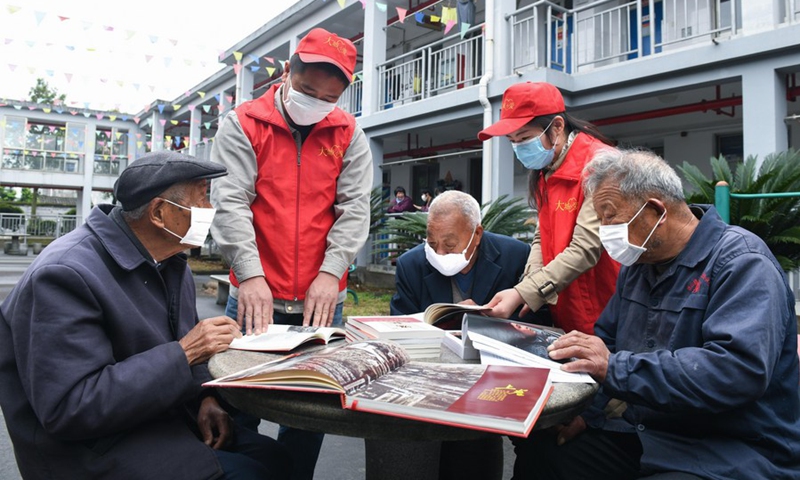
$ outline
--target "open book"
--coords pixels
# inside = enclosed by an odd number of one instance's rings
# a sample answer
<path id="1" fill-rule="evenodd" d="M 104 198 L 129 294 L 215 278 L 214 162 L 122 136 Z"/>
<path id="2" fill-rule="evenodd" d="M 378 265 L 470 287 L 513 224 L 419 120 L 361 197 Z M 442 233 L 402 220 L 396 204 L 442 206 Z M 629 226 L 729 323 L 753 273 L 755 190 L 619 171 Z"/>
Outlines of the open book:
<path id="1" fill-rule="evenodd" d="M 550 359 L 546 348 L 564 333 L 563 330 L 522 322 L 470 314 L 463 315 L 462 334 L 467 335 L 473 347 L 480 351 L 481 363 L 492 365 L 526 365 L 552 369 L 551 378 L 553 382 L 596 383 L 588 374 L 564 372 L 560 367 L 564 361 L 560 362 Z"/>
<path id="2" fill-rule="evenodd" d="M 467 305 L 447 303 L 435 303 L 428 306 L 424 312 L 415 314 L 413 316 L 421 319 L 428 323 L 445 330 L 455 330 L 461 328 L 461 321 L 463 313 L 477 313 L 491 311 L 490 307 L 475 305 Z"/>
<path id="3" fill-rule="evenodd" d="M 314 343 L 327 344 L 331 341 L 345 339 L 345 330 L 338 328 L 301 326 L 270 324 L 266 332 L 256 335 L 249 335 L 234 339 L 229 346 L 233 349 L 270 352 L 288 352 L 305 343 Z"/>
<path id="4" fill-rule="evenodd" d="M 411 362 L 402 347 L 392 342 L 379 340 L 346 344 L 288 356 L 203 384 L 208 387 L 238 387 L 305 391 L 340 394 L 344 408 L 354 410 L 516 436 L 527 436 L 552 392 L 548 369 L 513 366 L 497 366 Z"/>

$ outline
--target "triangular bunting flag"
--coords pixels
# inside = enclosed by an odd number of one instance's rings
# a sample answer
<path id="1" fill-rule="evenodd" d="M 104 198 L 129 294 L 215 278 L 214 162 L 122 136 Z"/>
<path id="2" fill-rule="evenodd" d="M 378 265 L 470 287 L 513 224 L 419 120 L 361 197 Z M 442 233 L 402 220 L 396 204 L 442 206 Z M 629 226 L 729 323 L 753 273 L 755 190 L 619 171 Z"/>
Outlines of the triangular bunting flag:
<path id="1" fill-rule="evenodd" d="M 272 77 L 276 69 L 275 67 L 266 67 L 266 70 L 269 76 Z"/>
<path id="2" fill-rule="evenodd" d="M 236 75 L 238 75 L 242 68 L 242 64 L 237 62 L 237 63 L 233 65 L 233 68 Z"/>
<path id="3" fill-rule="evenodd" d="M 20 8 L 21 7 L 8 5 L 7 8 L 8 12 L 11 14 L 13 14 L 20 10 Z"/>
<path id="4" fill-rule="evenodd" d="M 98 120 L 102 120 L 104 117 L 105 116 L 101 113 L 100 113 L 96 114 L 97 121 Z"/>
<path id="5" fill-rule="evenodd" d="M 172 46 L 177 46 L 178 40 L 174 39 L 169 39 L 169 41 L 174 45 Z"/>
<path id="6" fill-rule="evenodd" d="M 180 109 L 182 105 L 180 104 L 174 104 L 172 105 L 174 110 L 175 111 L 176 111 Z"/>
<path id="7" fill-rule="evenodd" d="M 421 12 L 417 12 L 414 16 L 416 21 L 419 23 L 423 23 L 425 15 Z"/>
<path id="8" fill-rule="evenodd" d="M 173 125 L 178 125 L 179 121 L 177 120 L 170 120 L 170 123 Z"/>
<path id="9" fill-rule="evenodd" d="M 259 64 L 260 60 L 260 58 L 259 57 L 252 54 L 248 54 L 248 57 L 257 65 Z"/>
<path id="10" fill-rule="evenodd" d="M 198 95 L 201 99 L 205 97 L 206 92 L 201 91 L 197 91 Z"/>
<path id="11" fill-rule="evenodd" d="M 187 107 L 189 111 L 194 111 L 195 107 L 195 105 L 191 104 L 192 105 L 188 105 Z"/>
<path id="12" fill-rule="evenodd" d="M 346 0 L 338 0 L 339 5 L 342 10 L 345 6 Z"/>
<path id="13" fill-rule="evenodd" d="M 154 55 L 145 55 L 146 62 L 148 63 L 152 60 L 153 56 Z"/>
<path id="14" fill-rule="evenodd" d="M 151 35 L 149 36 L 150 42 L 154 44 L 158 42 L 158 36 Z"/>
<path id="15" fill-rule="evenodd" d="M 209 122 L 205 122 L 204 125 L 206 129 L 210 129 L 211 127 L 211 123 Z"/>
<path id="16" fill-rule="evenodd" d="M 404 23 L 405 17 L 406 19 L 407 10 L 399 7 L 396 7 L 397 15 L 398 13 L 399 21 L 400 23 Z"/>
<path id="17" fill-rule="evenodd" d="M 233 99 L 233 96 L 231 95 L 226 95 L 225 97 L 228 103 L 232 103 Z"/>
<path id="18" fill-rule="evenodd" d="M 163 114 L 163 112 L 165 107 L 166 106 L 162 104 L 158 104 L 157 106 L 159 113 Z"/>
<path id="19" fill-rule="evenodd" d="M 265 56 L 264 59 L 265 59 L 271 63 L 273 63 L 274 64 L 275 62 L 273 58 L 274 57 L 269 57 Z M 11 39 L 6 39 L 9 40 Z"/>
<path id="20" fill-rule="evenodd" d="M 45 12 L 36 11 L 35 13 L 34 11 L 35 19 L 36 17 L 37 26 L 40 26 L 46 14 Z"/>
<path id="21" fill-rule="evenodd" d="M 139 118 L 141 117 L 135 116 L 133 119 L 135 123 L 136 124 L 138 125 L 141 119 Z"/>
<path id="22" fill-rule="evenodd" d="M 159 119 L 159 123 L 160 123 L 162 127 L 165 126 L 166 123 L 166 119 Z"/>
<path id="23" fill-rule="evenodd" d="M 361 2 L 362 6 L 362 10 L 364 10 L 366 7 L 366 0 L 358 0 Z"/>
<path id="24" fill-rule="evenodd" d="M 202 108 L 205 113 L 209 113 L 210 109 L 210 105 L 203 105 Z"/>
<path id="25" fill-rule="evenodd" d="M 468 30 L 470 29 L 471 25 L 468 23 L 461 23 L 460 26 L 460 36 L 463 40 Z"/>
<path id="26" fill-rule="evenodd" d="M 164 59 L 164 63 L 167 68 L 169 68 L 170 64 L 171 64 L 172 58 L 170 57 L 165 57 Z"/>
<path id="27" fill-rule="evenodd" d="M 242 58 L 243 54 L 243 52 L 239 51 L 234 51 L 233 53 L 234 59 L 235 57 L 236 62 L 240 62 Z"/>
<path id="28" fill-rule="evenodd" d="M 62 22 L 68 20 L 69 18 L 70 17 L 62 16 L 58 16 L 58 17 Z"/>
<path id="29" fill-rule="evenodd" d="M 250 68 L 252 72 L 255 72 L 259 70 L 261 68 L 257 65 L 251 65 Z"/>
<path id="30" fill-rule="evenodd" d="M 65 78 L 66 78 L 68 83 L 70 83 L 72 79 L 73 74 L 69 73 L 65 73 Z"/>
<path id="31" fill-rule="evenodd" d="M 109 118 L 109 120 L 113 122 L 114 121 L 115 121 L 117 117 L 115 116 L 117 115 L 110 115 Z"/>
<path id="32" fill-rule="evenodd" d="M 433 15 L 430 17 L 430 21 L 433 23 L 439 23 L 441 20 L 442 19 L 438 16 Z"/>
<path id="33" fill-rule="evenodd" d="M 448 20 L 446 24 L 446 26 L 444 32 L 445 35 L 452 29 L 456 22 L 453 20 Z"/>

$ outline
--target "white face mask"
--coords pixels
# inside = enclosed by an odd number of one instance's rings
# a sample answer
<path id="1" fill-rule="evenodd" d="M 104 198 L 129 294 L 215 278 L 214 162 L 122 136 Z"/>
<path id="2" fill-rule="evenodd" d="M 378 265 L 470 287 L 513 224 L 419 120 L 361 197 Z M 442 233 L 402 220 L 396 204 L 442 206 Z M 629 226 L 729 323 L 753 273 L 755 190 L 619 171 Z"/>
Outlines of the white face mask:
<path id="1" fill-rule="evenodd" d="M 427 260 L 433 267 L 443 275 L 448 277 L 453 276 L 458 273 L 466 267 L 471 259 L 467 259 L 465 255 L 474 237 L 475 231 L 474 229 L 469 242 L 465 249 L 460 253 L 445 254 L 443 255 L 438 254 L 431 248 L 426 239 L 424 243 L 424 248 Z M 472 253 L 474 257 L 475 252 Z"/>
<path id="2" fill-rule="evenodd" d="M 191 211 L 190 227 L 183 237 L 175 233 L 164 227 L 164 230 L 180 239 L 181 244 L 199 247 L 203 246 L 207 237 L 216 210 L 215 208 L 185 207 L 169 200 L 163 199 L 167 202 L 180 208 Z"/>
<path id="3" fill-rule="evenodd" d="M 327 102 L 310 96 L 297 91 L 292 88 L 290 81 L 283 85 L 288 90 L 287 97 L 284 101 L 284 106 L 291 119 L 296 125 L 303 126 L 313 125 L 321 121 L 336 108 L 336 103 Z"/>
<path id="4" fill-rule="evenodd" d="M 666 209 L 659 220 L 654 226 L 650 233 L 641 246 L 637 246 L 630 243 L 628 239 L 628 227 L 641 212 L 647 204 L 646 202 L 633 217 L 626 223 L 611 225 L 601 225 L 599 229 L 599 234 L 602 245 L 608 253 L 610 257 L 623 265 L 628 266 L 633 265 L 647 249 L 643 247 L 645 246 L 666 214 Z"/>

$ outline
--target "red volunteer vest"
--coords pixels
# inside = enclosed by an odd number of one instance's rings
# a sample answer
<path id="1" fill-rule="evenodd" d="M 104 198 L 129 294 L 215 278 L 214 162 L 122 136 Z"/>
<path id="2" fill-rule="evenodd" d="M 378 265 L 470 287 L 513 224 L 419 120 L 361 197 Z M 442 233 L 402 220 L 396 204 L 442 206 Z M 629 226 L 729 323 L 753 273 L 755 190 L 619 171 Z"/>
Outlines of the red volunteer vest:
<path id="1" fill-rule="evenodd" d="M 286 122 L 274 105 L 274 97 L 279 85 L 275 85 L 260 98 L 243 104 L 235 109 L 242 128 L 256 155 L 258 171 L 255 187 L 256 198 L 251 206 L 257 246 L 267 282 L 274 298 L 286 300 L 303 300 L 310 285 L 319 272 L 327 246 L 327 236 L 336 218 L 334 209 L 338 179 L 342 169 L 344 154 L 349 146 L 355 130 L 355 119 L 338 108 L 316 125 L 303 143 L 300 152 Z M 346 271 L 339 283 L 340 291 L 347 287 L 347 275 Z M 231 271 L 231 280 L 235 287 L 239 285 Z"/>
<path id="2" fill-rule="evenodd" d="M 543 174 L 540 178 L 539 187 L 543 204 L 539 206 L 540 239 L 544 266 L 548 264 L 570 244 L 584 198 L 581 182 L 583 169 L 597 150 L 603 147 L 603 143 L 587 134 L 579 133 L 572 143 L 562 164 L 545 183 Z M 558 294 L 557 305 L 549 305 L 555 325 L 567 331 L 576 330 L 593 335 L 595 322 L 615 290 L 615 286 L 620 267 L 618 263 L 610 258 L 604 248 L 596 265 L 576 278 L 573 282 Z"/>

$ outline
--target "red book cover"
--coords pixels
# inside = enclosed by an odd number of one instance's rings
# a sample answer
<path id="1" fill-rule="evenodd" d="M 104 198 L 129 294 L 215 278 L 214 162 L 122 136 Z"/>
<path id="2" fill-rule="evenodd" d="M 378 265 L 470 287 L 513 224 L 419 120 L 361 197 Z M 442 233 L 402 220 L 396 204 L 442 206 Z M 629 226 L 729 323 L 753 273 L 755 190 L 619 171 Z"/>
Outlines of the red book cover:
<path id="1" fill-rule="evenodd" d="M 547 395 L 544 389 L 549 388 L 548 381 L 548 369 L 530 368 L 530 374 L 521 377 L 519 367 L 497 366 L 488 366 L 481 378 L 460 398 L 449 407 L 447 411 L 465 414 L 488 415 L 522 421 L 526 420 L 542 397 Z"/>

